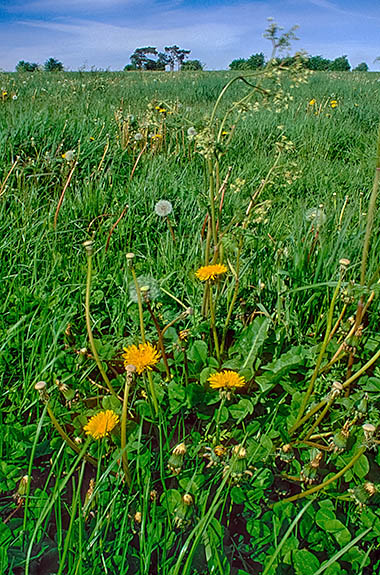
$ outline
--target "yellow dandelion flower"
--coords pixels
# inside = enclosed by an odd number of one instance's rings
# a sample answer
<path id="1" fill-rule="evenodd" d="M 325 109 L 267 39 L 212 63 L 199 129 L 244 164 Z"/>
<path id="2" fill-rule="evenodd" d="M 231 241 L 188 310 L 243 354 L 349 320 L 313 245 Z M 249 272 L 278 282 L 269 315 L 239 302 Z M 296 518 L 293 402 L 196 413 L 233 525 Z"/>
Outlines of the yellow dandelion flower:
<path id="1" fill-rule="evenodd" d="M 223 372 L 217 373 L 212 374 L 208 379 L 211 388 L 214 389 L 227 388 L 229 389 L 238 387 L 242 387 L 246 385 L 245 379 L 236 372 L 231 370 L 224 370 Z"/>
<path id="2" fill-rule="evenodd" d="M 330 105 L 332 108 L 336 108 L 338 105 L 338 104 L 337 100 L 332 100 L 330 101 Z"/>
<path id="3" fill-rule="evenodd" d="M 315 100 L 314 98 L 309 101 L 309 106 L 314 106 L 316 103 L 316 98 Z"/>
<path id="4" fill-rule="evenodd" d="M 133 345 L 129 346 L 128 348 L 124 348 L 125 353 L 123 354 L 124 362 L 124 366 L 130 365 L 134 365 L 138 374 L 142 373 L 146 370 L 150 370 L 156 364 L 157 364 L 160 358 L 160 354 L 153 345 L 148 342 L 144 344 L 139 344 L 139 346 Z"/>
<path id="5" fill-rule="evenodd" d="M 84 426 L 84 430 L 88 436 L 90 435 L 96 440 L 100 439 L 108 435 L 116 426 L 119 422 L 119 417 L 114 411 L 110 410 L 105 410 L 107 411 L 102 411 L 90 418 L 89 422 Z"/>
<path id="6" fill-rule="evenodd" d="M 222 264 L 215 264 L 211 265 L 203 266 L 198 269 L 195 274 L 197 278 L 201 281 L 214 280 L 218 276 L 226 272 L 227 272 L 227 267 Z"/>
<path id="7" fill-rule="evenodd" d="M 163 113 L 167 112 L 167 109 L 165 108 L 161 108 L 157 111 L 159 111 L 159 113 Z"/>

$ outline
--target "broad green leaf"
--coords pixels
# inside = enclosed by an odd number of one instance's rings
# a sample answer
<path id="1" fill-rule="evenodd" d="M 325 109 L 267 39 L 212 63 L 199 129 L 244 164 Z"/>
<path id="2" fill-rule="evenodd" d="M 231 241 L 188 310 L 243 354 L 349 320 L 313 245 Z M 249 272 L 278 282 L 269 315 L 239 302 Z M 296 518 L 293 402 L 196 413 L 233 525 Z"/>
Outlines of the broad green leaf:
<path id="1" fill-rule="evenodd" d="M 202 340 L 196 340 L 190 348 L 188 352 L 188 359 L 192 362 L 198 367 L 206 364 L 208 353 L 208 347 L 206 342 Z"/>
<path id="2" fill-rule="evenodd" d="M 253 365 L 262 346 L 266 338 L 270 324 L 270 320 L 265 317 L 259 316 L 246 328 L 243 331 L 231 350 L 231 354 L 239 354 L 243 361 L 240 369 L 244 369 L 248 367 L 253 368 Z"/>
<path id="3" fill-rule="evenodd" d="M 358 476 L 361 479 L 365 477 L 369 471 L 369 463 L 367 458 L 365 454 L 363 454 L 355 463 L 352 469 L 353 469 L 354 474 Z"/>
<path id="4" fill-rule="evenodd" d="M 319 561 L 315 555 L 305 549 L 293 551 L 293 561 L 296 575 L 314 575 L 315 571 L 319 568 Z"/>

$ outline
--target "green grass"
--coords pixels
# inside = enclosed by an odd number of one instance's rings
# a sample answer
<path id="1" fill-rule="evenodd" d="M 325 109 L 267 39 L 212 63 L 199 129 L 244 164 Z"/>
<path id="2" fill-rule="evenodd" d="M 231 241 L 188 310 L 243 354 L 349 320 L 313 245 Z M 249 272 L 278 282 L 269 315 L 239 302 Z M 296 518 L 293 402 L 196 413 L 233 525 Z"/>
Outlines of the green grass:
<path id="1" fill-rule="evenodd" d="M 208 318 L 201 317 L 203 287 L 193 274 L 204 263 L 205 239 L 201 232 L 209 208 L 208 177 L 205 162 L 186 133 L 192 125 L 199 132 L 205 127 L 219 93 L 235 73 L 127 73 L 0 74 L 0 135 L 0 187 L 18 159 L 0 194 L 0 323 L 1 423 L 0 510 L 6 522 L 1 531 L 0 571 L 11 575 L 45 573 L 96 575 L 103 573 L 170 574 L 323 573 L 376 574 L 376 551 L 380 537 L 380 518 L 375 496 L 362 513 L 347 492 L 369 481 L 377 485 L 380 461 L 377 450 L 370 450 L 337 482 L 330 484 L 313 502 L 279 503 L 300 492 L 300 484 L 290 478 L 301 475 L 316 455 L 311 445 L 296 446 L 292 462 L 281 461 L 283 445 L 306 435 L 307 426 L 291 438 L 287 431 L 294 423 L 325 334 L 328 308 L 339 276 L 339 259 L 350 259 L 333 317 L 334 324 L 345 302 L 348 306 L 324 359 L 331 359 L 348 330 L 360 296 L 376 292 L 364 321 L 363 336 L 348 340 L 355 348 L 353 374 L 379 350 L 378 256 L 380 252 L 379 217 L 375 218 L 364 288 L 359 283 L 366 218 L 376 163 L 380 75 L 373 73 L 317 73 L 298 88 L 289 88 L 294 98 L 287 109 L 235 112 L 229 116 L 218 159 L 221 181 L 231 167 L 218 231 L 225 234 L 219 247 L 226 263 L 235 266 L 241 226 L 249 200 L 273 167 L 282 134 L 294 145 L 282 155 L 259 200 L 267 209 L 245 230 L 240 262 L 240 288 L 229 327 L 223 366 L 239 371 L 249 356 L 252 360 L 244 372 L 250 388 L 224 401 L 204 384 L 217 367 Z M 84 438 L 83 425 L 99 408 L 121 410 L 95 383 L 102 384 L 95 362 L 81 350 L 89 347 L 85 321 L 86 257 L 82 242 L 91 238 L 95 240 L 91 297 L 92 327 L 100 355 L 120 396 L 124 387 L 122 348 L 139 341 L 139 311 L 129 295 L 133 280 L 124 254 L 132 251 L 137 275 L 152 276 L 162 290 L 152 306 L 162 328 L 190 305 L 195 313 L 166 331 L 165 346 L 174 378 L 168 384 L 161 363 L 152 373 L 161 412 L 155 419 L 140 383 L 134 385 L 129 398 L 127 451 L 133 486 L 124 485 L 120 463 L 120 435 L 90 445 L 90 454 L 102 460 L 95 469 L 66 446 L 51 424 L 33 387 L 37 381 L 46 380 L 55 414 L 70 437 Z M 337 433 L 348 419 L 353 424 L 347 448 L 340 455 L 326 451 L 316 483 L 347 465 L 363 442 L 362 423 L 379 424 L 380 373 L 375 364 L 355 383 L 348 397 L 340 397 L 318 429 L 318 433 Z M 335 379 L 343 383 L 348 377 L 347 354 L 316 381 L 314 403 L 324 399 Z M 231 271 L 218 288 L 216 328 L 220 336 L 234 288 Z M 238 80 L 228 90 L 217 113 L 216 127 L 230 106 L 251 90 Z M 173 448 L 184 440 L 188 449 L 182 470 L 176 476 L 166 467 Z M 160 198 L 171 201 L 175 243 L 165 220 L 156 215 L 153 208 Z M 74 149 L 77 163 L 53 228 L 58 201 L 74 163 L 61 156 Z M 139 155 L 146 141 L 136 142 L 133 135 L 138 132 L 164 135 Z M 22 493 L 19 508 L 13 496 L 26 473 L 32 477 L 27 493 Z M 319 207 L 325 215 L 317 233 L 307 214 Z M 148 342 L 158 338 L 146 306 L 144 316 Z M 206 467 L 216 442 L 224 445 L 227 453 Z M 368 396 L 368 411 L 354 419 L 365 392 Z M 57 389 L 57 379 L 73 391 L 69 401 Z M 121 129 L 123 117 L 132 135 L 125 146 Z M 178 341 L 178 330 L 190 329 L 187 344 Z M 247 455 L 240 459 L 232 449 L 244 443 Z M 194 502 L 187 507 L 181 498 L 187 492 Z M 88 502 L 85 497 L 92 479 L 96 482 Z M 124 208 L 126 214 L 108 236 Z"/>

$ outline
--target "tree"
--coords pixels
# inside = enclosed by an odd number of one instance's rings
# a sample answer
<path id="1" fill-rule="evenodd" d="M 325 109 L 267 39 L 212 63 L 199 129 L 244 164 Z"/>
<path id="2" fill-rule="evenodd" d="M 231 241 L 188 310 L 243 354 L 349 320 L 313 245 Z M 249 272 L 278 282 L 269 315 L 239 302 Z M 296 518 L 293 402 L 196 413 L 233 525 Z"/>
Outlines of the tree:
<path id="1" fill-rule="evenodd" d="M 192 71 L 203 70 L 203 66 L 200 60 L 195 59 L 197 60 L 188 60 L 181 65 L 181 70 L 186 71 Z"/>
<path id="2" fill-rule="evenodd" d="M 352 68 L 348 60 L 346 55 L 342 56 L 337 58 L 332 61 L 330 65 L 329 69 L 333 71 L 348 71 Z"/>
<path id="3" fill-rule="evenodd" d="M 299 29 L 297 24 L 288 30 L 288 32 L 280 33 L 284 28 L 280 26 L 275 22 L 273 18 L 268 18 L 268 27 L 263 34 L 264 38 L 269 39 L 272 44 L 272 52 L 270 60 L 274 59 L 278 50 L 280 52 L 285 50 L 286 48 L 290 48 L 292 41 L 299 39 L 295 34 L 295 30 Z"/>
<path id="4" fill-rule="evenodd" d="M 246 65 L 248 69 L 253 70 L 264 68 L 265 62 L 264 54 L 262 52 L 260 53 L 256 53 L 251 55 L 246 61 Z"/>
<path id="5" fill-rule="evenodd" d="M 239 59 L 235 59 L 229 64 L 229 68 L 232 70 L 243 70 L 247 69 L 247 60 L 243 58 L 237 58 Z"/>
<path id="6" fill-rule="evenodd" d="M 367 72 L 369 68 L 366 62 L 363 62 L 359 64 L 352 70 L 354 71 L 363 72 Z"/>
<path id="7" fill-rule="evenodd" d="M 168 62 L 165 54 L 157 51 L 156 47 L 149 46 L 147 47 L 137 48 L 134 52 L 130 57 L 131 64 L 126 66 L 125 66 L 124 70 L 132 70 L 136 69 L 141 70 L 165 70 L 165 67 Z M 154 56 L 156 58 L 148 58 L 148 55 Z"/>
<path id="8" fill-rule="evenodd" d="M 62 63 L 54 58 L 49 58 L 44 64 L 44 70 L 47 72 L 54 72 L 63 71 L 64 67 Z"/>
<path id="9" fill-rule="evenodd" d="M 33 72 L 39 69 L 39 65 L 37 63 L 33 63 L 21 60 L 16 66 L 16 71 L 19 72 Z"/>
<path id="10" fill-rule="evenodd" d="M 191 50 L 180 49 L 176 44 L 172 46 L 168 46 L 164 48 L 167 60 L 167 64 L 169 65 L 171 73 L 174 69 L 176 62 L 180 70 L 187 55 L 190 54 Z"/>
<path id="11" fill-rule="evenodd" d="M 311 56 L 307 59 L 306 63 L 306 67 L 311 70 L 316 71 L 321 71 L 330 69 L 331 64 L 331 60 L 324 58 L 320 55 L 315 55 L 317 56 Z"/>

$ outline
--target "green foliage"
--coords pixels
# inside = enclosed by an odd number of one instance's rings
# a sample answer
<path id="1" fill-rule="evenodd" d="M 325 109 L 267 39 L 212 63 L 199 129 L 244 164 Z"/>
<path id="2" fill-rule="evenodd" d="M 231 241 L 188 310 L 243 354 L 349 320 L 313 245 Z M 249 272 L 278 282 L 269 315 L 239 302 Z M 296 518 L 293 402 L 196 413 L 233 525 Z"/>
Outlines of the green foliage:
<path id="1" fill-rule="evenodd" d="M 334 59 L 331 63 L 329 67 L 330 70 L 335 71 L 349 71 L 351 68 L 350 64 L 347 58 L 345 55 Z"/>
<path id="2" fill-rule="evenodd" d="M 44 64 L 44 71 L 49 72 L 59 72 L 64 70 L 64 67 L 62 63 L 56 59 L 51 57 Z"/>
<path id="3" fill-rule="evenodd" d="M 203 66 L 200 60 L 195 59 L 193 60 L 188 60 L 182 63 L 181 66 L 181 70 L 186 71 L 198 71 L 203 70 Z"/>
<path id="4" fill-rule="evenodd" d="M 0 123 L 8 128 L 1 133 L 0 235 L 2 240 L 0 299 L 1 450 L 0 483 L 1 490 L 0 573 L 109 573 L 148 575 L 157 564 L 162 575 L 316 573 L 362 575 L 378 572 L 377 550 L 380 540 L 378 431 L 363 453 L 365 422 L 379 427 L 380 370 L 374 363 L 335 400 L 309 439 L 305 439 L 322 410 L 317 411 L 291 434 L 325 336 L 329 306 L 339 277 L 343 276 L 331 323 L 341 322 L 330 338 L 304 418 L 330 395 L 333 383 L 346 381 L 351 348 L 356 350 L 350 370 L 355 375 L 378 351 L 378 214 L 370 247 L 365 287 L 360 286 L 359 271 L 372 177 L 380 100 L 376 73 L 358 81 L 357 75 L 315 74 L 287 99 L 288 78 L 284 77 L 283 92 L 263 68 L 263 79 L 279 97 L 274 104 L 235 79 L 235 73 L 174 74 L 62 73 L 59 77 L 2 75 L 5 96 L 0 101 Z M 139 342 L 139 313 L 125 252 L 133 252 L 137 276 L 150 286 L 150 307 L 142 301 L 146 340 L 158 345 L 159 339 L 152 312 L 161 330 L 170 372 L 168 379 L 162 358 L 152 369 L 152 388 L 146 373 L 134 376 L 129 392 L 126 427 L 126 449 L 132 481 L 128 487 L 122 465 L 120 424 L 107 436 L 86 446 L 85 424 L 100 410 L 113 410 L 121 419 L 125 385 L 123 348 Z M 208 156 L 213 163 L 211 177 L 220 177 L 214 191 L 217 231 L 222 237 L 216 250 L 228 270 L 211 284 L 217 337 L 222 339 L 238 276 L 238 291 L 219 364 L 210 323 L 210 302 L 194 272 L 204 263 L 210 208 Z M 118 396 L 110 396 L 94 361 L 85 323 L 86 257 L 80 244 L 93 237 L 94 243 L 90 312 L 95 348 Z M 61 438 L 33 387 L 40 379 L 46 380 L 50 406 L 65 433 L 92 459 L 86 462 Z M 350 337 L 338 361 L 327 367 L 351 328 L 359 297 L 372 298 L 361 330 Z M 220 392 L 210 387 L 209 376 L 223 370 L 235 370 L 247 385 Z M 161 197 L 173 203 L 169 221 L 153 210 Z M 210 132 L 209 121 L 216 99 L 228 82 L 232 81 L 215 113 L 215 131 Z M 57 205 L 71 172 L 71 176 L 54 229 Z M 248 206 L 265 181 L 264 187 L 246 222 Z M 321 485 L 322 489 L 295 501 L 286 500 Z M 156 416 L 151 401 L 154 388 L 160 409 Z M 348 466 L 345 473 L 327 485 L 322 484 Z M 351 260 L 342 273 L 340 258 Z M 211 242 L 210 261 L 216 252 Z M 341 442 L 343 428 L 349 436 Z"/>
<path id="5" fill-rule="evenodd" d="M 315 55 L 317 56 L 309 56 L 307 59 L 306 65 L 308 69 L 315 71 L 325 71 L 330 69 L 331 61 L 331 60 L 325 58 L 320 55 Z"/>
<path id="6" fill-rule="evenodd" d="M 16 66 L 16 72 L 34 72 L 38 70 L 40 66 L 36 63 L 32 63 L 27 61 L 21 60 L 20 60 Z"/>
<path id="7" fill-rule="evenodd" d="M 353 70 L 353 71 L 362 72 L 367 72 L 369 69 L 368 64 L 366 62 L 362 62 L 356 66 Z"/>

